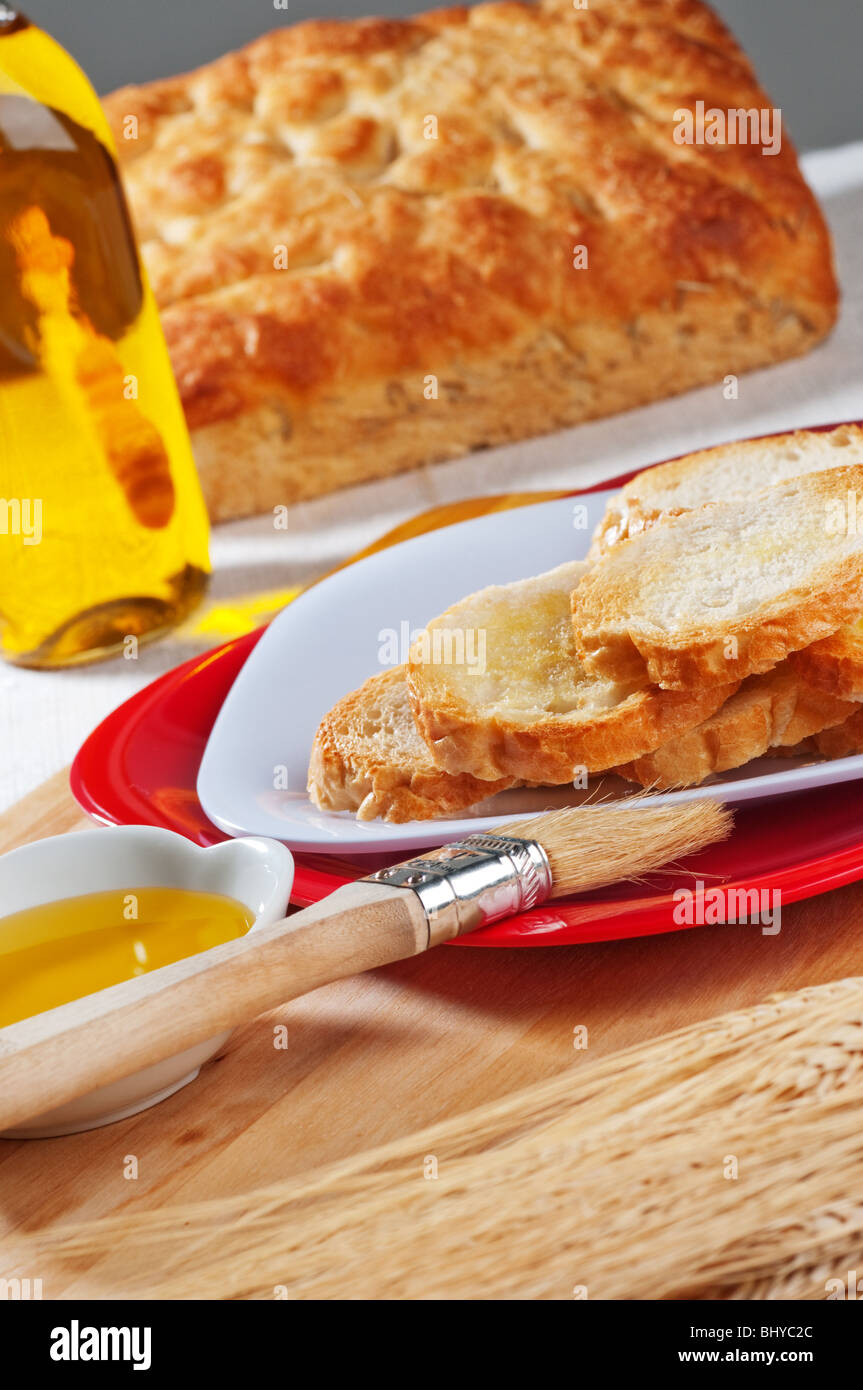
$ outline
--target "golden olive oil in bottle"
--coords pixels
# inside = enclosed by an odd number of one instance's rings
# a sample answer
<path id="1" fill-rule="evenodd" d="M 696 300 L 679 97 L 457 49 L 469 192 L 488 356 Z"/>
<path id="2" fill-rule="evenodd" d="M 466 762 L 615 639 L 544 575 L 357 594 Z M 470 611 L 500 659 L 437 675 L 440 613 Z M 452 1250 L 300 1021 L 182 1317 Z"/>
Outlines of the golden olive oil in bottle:
<path id="1" fill-rule="evenodd" d="M 209 571 L 207 518 L 184 419 L 154 300 L 139 260 L 132 225 L 117 171 L 112 136 L 98 99 L 82 71 L 58 43 L 0 2 L 0 653 L 20 664 L 51 667 L 95 659 L 123 648 L 129 639 L 150 638 L 182 621 L 205 591 Z"/>

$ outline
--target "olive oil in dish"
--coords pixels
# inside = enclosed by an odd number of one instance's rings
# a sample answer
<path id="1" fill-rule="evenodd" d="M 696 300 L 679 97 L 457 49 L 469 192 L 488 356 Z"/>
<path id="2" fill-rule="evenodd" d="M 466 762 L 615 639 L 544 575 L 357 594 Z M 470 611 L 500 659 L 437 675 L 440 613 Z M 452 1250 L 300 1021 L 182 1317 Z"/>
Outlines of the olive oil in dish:
<path id="1" fill-rule="evenodd" d="M 0 1028 L 7 1025 L 148 972 L 244 935 L 253 925 L 255 914 L 241 903 L 221 895 L 174 888 L 146 887 L 121 891 L 106 891 L 39 905 L 0 919 Z"/>

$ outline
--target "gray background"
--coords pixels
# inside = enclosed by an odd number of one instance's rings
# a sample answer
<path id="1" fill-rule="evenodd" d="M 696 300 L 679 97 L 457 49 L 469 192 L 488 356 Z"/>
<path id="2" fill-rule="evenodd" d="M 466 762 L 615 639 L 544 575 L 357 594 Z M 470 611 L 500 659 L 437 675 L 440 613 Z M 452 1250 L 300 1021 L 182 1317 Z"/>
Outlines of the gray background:
<path id="1" fill-rule="evenodd" d="M 272 0 L 28 0 L 21 8 L 62 42 L 77 57 L 101 92 L 123 84 L 188 70 L 273 27 L 311 17 L 354 16 L 369 13 L 401 15 L 436 6 L 441 0 L 289 0 L 289 10 L 277 10 Z M 783 109 L 783 121 L 800 149 L 811 149 L 863 137 L 860 60 L 863 49 L 863 3 L 859 0 L 713 0 L 713 5 L 732 28 L 752 58 L 773 101 Z"/>

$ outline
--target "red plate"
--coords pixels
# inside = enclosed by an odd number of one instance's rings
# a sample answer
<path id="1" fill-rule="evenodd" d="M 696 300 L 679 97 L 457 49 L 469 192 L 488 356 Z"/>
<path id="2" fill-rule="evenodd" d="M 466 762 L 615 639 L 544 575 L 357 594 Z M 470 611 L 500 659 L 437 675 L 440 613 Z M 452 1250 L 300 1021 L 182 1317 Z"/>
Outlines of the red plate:
<path id="1" fill-rule="evenodd" d="M 115 710 L 86 741 L 73 764 L 70 787 L 81 806 L 96 819 L 109 824 L 151 824 L 172 829 L 205 846 L 228 838 L 206 818 L 195 793 L 198 768 L 214 720 L 241 666 L 261 635 L 261 628 L 167 673 Z M 771 800 L 768 808 L 752 801 L 738 808 L 733 838 L 686 860 L 684 868 L 711 887 L 781 891 L 783 906 L 863 877 L 863 782 L 848 782 Z M 625 884 L 569 899 L 494 925 L 457 944 L 481 946 L 528 946 L 573 944 L 617 939 L 682 929 L 673 919 L 673 889 L 693 880 L 657 873 L 648 885 Z M 393 860 L 380 855 L 344 856 L 298 853 L 293 898 L 301 906 L 317 901 L 339 886 Z M 599 486 L 621 485 L 625 477 Z"/>
<path id="2" fill-rule="evenodd" d="M 262 633 L 260 629 L 167 673 L 114 711 L 87 740 L 77 756 L 71 772 L 72 793 L 89 814 L 106 823 L 159 825 L 178 832 L 205 846 L 227 838 L 205 816 L 195 792 L 198 767 L 212 724 L 241 666 Z M 783 905 L 863 877 L 863 783 L 856 781 L 771 800 L 769 810 L 752 802 L 740 808 L 732 840 L 685 860 L 686 868 L 711 885 L 739 888 L 781 889 Z M 556 904 L 492 926 L 458 944 L 517 946 L 584 943 L 674 930 L 672 890 L 691 880 L 657 875 L 650 886 L 620 885 Z M 293 900 L 304 905 L 318 900 L 339 886 L 388 861 L 382 856 L 343 857 L 297 854 Z"/>

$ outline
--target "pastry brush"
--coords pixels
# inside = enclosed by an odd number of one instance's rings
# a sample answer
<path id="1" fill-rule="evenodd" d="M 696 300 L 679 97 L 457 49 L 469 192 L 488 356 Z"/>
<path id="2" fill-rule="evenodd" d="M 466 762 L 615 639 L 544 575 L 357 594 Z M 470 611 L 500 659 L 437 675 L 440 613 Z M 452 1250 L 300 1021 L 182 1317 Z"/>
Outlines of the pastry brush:
<path id="1" fill-rule="evenodd" d="M 733 818 L 722 805 L 708 800 L 676 806 L 649 807 L 642 802 L 556 810 L 525 821 L 503 824 L 497 832 L 477 834 L 346 885 L 316 904 L 253 933 L 0 1029 L 0 1132 L 177 1053 L 254 1016 L 335 980 L 424 952 L 431 947 L 556 898 L 642 875 L 729 834 Z"/>

